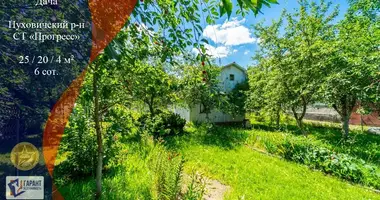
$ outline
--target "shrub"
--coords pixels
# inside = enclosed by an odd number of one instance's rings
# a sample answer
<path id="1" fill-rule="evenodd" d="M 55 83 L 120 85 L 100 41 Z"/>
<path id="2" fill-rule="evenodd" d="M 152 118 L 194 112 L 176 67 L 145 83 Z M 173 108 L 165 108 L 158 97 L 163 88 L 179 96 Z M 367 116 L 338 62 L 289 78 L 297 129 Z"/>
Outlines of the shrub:
<path id="1" fill-rule="evenodd" d="M 314 169 L 318 169 L 324 172 L 355 183 L 359 183 L 364 185 L 371 186 L 377 189 L 380 189 L 380 176 L 379 169 L 377 166 L 366 164 L 364 160 L 353 157 L 346 154 L 340 153 L 336 153 L 326 148 L 313 145 L 297 141 L 292 141 L 286 140 L 281 146 L 282 152 L 282 156 L 286 159 L 304 164 Z"/>
<path id="2" fill-rule="evenodd" d="M 86 112 L 84 106 L 78 104 L 71 115 L 68 125 L 65 130 L 63 138 L 60 147 L 58 158 L 64 160 L 56 168 L 55 172 L 61 179 L 60 181 L 71 179 L 78 179 L 94 175 L 97 163 L 97 148 L 96 135 L 93 122 L 92 117 L 85 114 Z M 106 169 L 116 158 L 121 144 L 119 138 L 122 138 L 120 131 L 127 132 L 130 127 L 125 126 L 121 130 L 116 122 L 114 123 L 102 122 L 103 146 L 103 165 Z"/>
<path id="3" fill-rule="evenodd" d="M 57 166 L 55 172 L 60 178 L 65 177 L 65 179 L 70 179 L 88 176 L 89 175 L 94 174 L 96 167 L 96 157 L 97 153 L 96 142 L 96 138 L 94 129 L 90 119 L 85 116 L 83 107 L 79 105 L 74 110 L 70 117 L 69 123 L 65 130 L 62 141 L 60 145 L 59 158 L 65 160 Z"/>
<path id="4" fill-rule="evenodd" d="M 145 114 L 140 117 L 138 121 L 140 126 L 143 131 L 145 131 L 154 136 L 156 139 L 160 137 L 172 135 L 178 135 L 183 133 L 183 130 L 186 123 L 186 120 L 182 118 L 178 114 L 168 111 L 158 111 L 153 117 L 149 114 Z"/>

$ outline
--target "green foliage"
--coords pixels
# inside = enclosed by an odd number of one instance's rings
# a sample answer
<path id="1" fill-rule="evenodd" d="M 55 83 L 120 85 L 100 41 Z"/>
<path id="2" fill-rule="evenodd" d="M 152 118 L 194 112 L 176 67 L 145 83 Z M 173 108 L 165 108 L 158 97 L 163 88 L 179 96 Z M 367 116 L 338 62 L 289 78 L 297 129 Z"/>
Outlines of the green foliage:
<path id="1" fill-rule="evenodd" d="M 65 130 L 64 136 L 60 146 L 60 155 L 64 160 L 57 166 L 57 170 L 54 172 L 63 179 L 60 181 L 66 181 L 72 179 L 81 179 L 95 175 L 97 150 L 96 141 L 96 135 L 93 123 L 92 118 L 88 116 L 89 109 L 91 109 L 91 104 L 87 107 L 77 104 L 72 114 L 71 114 L 69 123 Z M 104 147 L 103 152 L 104 159 L 103 160 L 105 168 L 106 168 L 113 164 L 120 150 L 121 143 L 119 139 L 121 139 L 123 135 L 119 131 L 123 130 L 126 136 L 131 132 L 131 128 L 132 122 L 130 121 L 128 126 L 124 126 L 121 130 L 116 120 L 116 123 L 103 123 L 104 139 L 103 144 Z M 124 124 L 128 124 L 127 120 Z"/>
<path id="2" fill-rule="evenodd" d="M 348 122 L 355 105 L 360 101 L 362 105 L 374 110 L 378 109 L 373 104 L 379 102 L 379 86 L 378 81 L 380 77 L 378 65 L 379 61 L 378 41 L 380 40 L 379 23 L 378 16 L 379 6 L 372 0 L 352 0 L 344 19 L 336 23 L 334 20 L 338 13 L 337 7 L 331 10 L 332 2 L 299 1 L 299 8 L 294 14 L 284 10 L 282 18 L 268 26 L 261 24 L 255 26 L 257 36 L 261 38 L 260 48 L 255 58 L 258 62 L 257 66 L 253 67 L 249 70 L 250 86 L 250 95 L 248 99 L 247 108 L 253 111 L 264 110 L 270 115 L 274 113 L 278 116 L 281 111 L 292 112 L 300 129 L 302 130 L 302 120 L 306 111 L 306 106 L 316 101 L 323 102 L 334 108 L 341 117 L 344 136 L 348 136 L 349 126 Z"/>
<path id="3" fill-rule="evenodd" d="M 247 97 L 247 91 L 249 90 L 249 86 L 247 81 L 242 83 L 237 84 L 233 90 L 226 94 L 226 99 L 222 104 L 220 109 L 225 113 L 228 113 L 234 116 L 244 115 L 246 112 L 245 105 Z"/>
<path id="4" fill-rule="evenodd" d="M 278 155 L 286 159 L 306 165 L 313 169 L 320 170 L 328 174 L 356 183 L 379 189 L 380 172 L 379 163 L 380 149 L 377 147 L 380 141 L 380 139 L 368 134 L 357 131 L 355 137 L 348 140 L 342 140 L 340 131 L 337 125 L 329 125 L 313 124 L 307 123 L 306 127 L 309 131 L 311 135 L 307 138 L 295 135 L 293 132 L 297 129 L 294 125 L 283 126 L 281 133 L 276 129 L 267 126 L 261 123 L 253 123 L 254 127 L 262 129 L 267 131 L 253 131 L 247 140 L 247 144 L 255 148 L 262 149 L 272 154 Z M 269 132 L 275 130 L 277 132 Z"/>
<path id="5" fill-rule="evenodd" d="M 84 117 L 87 109 L 78 104 L 73 111 L 71 115 L 68 127 L 66 127 L 63 139 L 62 139 L 60 147 L 61 156 L 66 156 L 66 160 L 59 164 L 56 168 L 55 172 L 59 178 L 60 177 L 65 180 L 70 179 L 77 179 L 92 175 L 94 174 L 96 166 L 96 159 L 97 151 L 95 139 L 95 132 L 93 126 L 93 122 L 88 118 Z"/>
<path id="6" fill-rule="evenodd" d="M 149 114 L 143 114 L 139 119 L 140 126 L 143 132 L 145 132 L 154 136 L 154 138 L 159 139 L 157 138 L 167 136 L 174 135 L 178 135 L 183 133 L 184 131 L 183 130 L 186 123 L 186 120 L 182 118 L 177 114 L 170 111 L 164 110 L 166 111 L 159 111 L 155 114 L 157 115 L 152 116 Z"/>
<path id="7" fill-rule="evenodd" d="M 157 194 L 157 199 L 162 200 L 174 200 L 178 199 L 181 194 L 181 189 L 182 183 L 181 185 L 182 178 L 184 159 L 182 158 L 177 159 L 177 155 L 165 152 L 162 148 L 158 148 L 154 150 L 151 159 L 152 164 L 151 166 L 152 170 L 155 174 L 155 178 L 154 183 L 155 187 L 154 190 Z"/>
<path id="8" fill-rule="evenodd" d="M 287 159 L 304 164 L 312 168 L 321 170 L 326 173 L 348 180 L 352 182 L 374 187 L 374 188 L 379 189 L 380 187 L 380 170 L 377 166 L 365 163 L 364 160 L 358 159 L 355 158 L 346 154 L 336 153 L 328 149 L 310 145 L 303 143 L 295 143 L 291 141 L 285 141 L 285 143 L 281 146 L 282 150 L 282 155 Z"/>
<path id="9" fill-rule="evenodd" d="M 277 113 L 282 110 L 284 111 L 291 110 L 302 132 L 302 121 L 306 111 L 306 106 L 316 100 L 316 92 L 320 86 L 323 75 L 324 76 L 326 66 L 321 63 L 321 59 L 330 54 L 330 40 L 334 33 L 331 24 L 337 14 L 337 9 L 331 10 L 331 4 L 324 1 L 318 3 L 305 1 L 300 1 L 298 10 L 293 13 L 286 11 L 283 12 L 282 16 L 278 21 L 274 21 L 271 26 L 264 26 L 261 22 L 255 26 L 256 32 L 256 36 L 261 38 L 260 47 L 255 58 L 258 62 L 258 65 L 249 71 L 251 94 L 250 98 L 252 109 L 265 109 Z"/>
<path id="10" fill-rule="evenodd" d="M 337 34 L 335 35 L 334 42 L 331 46 L 332 53 L 326 57 L 326 63 L 329 67 L 329 72 L 325 78 L 320 91 L 324 101 L 333 107 L 339 114 L 344 122 L 343 130 L 346 137 L 348 134 L 348 122 L 354 107 L 359 100 L 363 106 L 367 103 L 372 104 L 378 101 L 378 85 L 377 81 L 380 77 L 379 70 L 380 54 L 378 48 L 378 41 L 380 40 L 379 21 L 375 19 L 371 13 L 379 11 L 379 7 L 374 7 L 374 4 L 369 1 L 364 1 L 360 0 L 352 4 L 344 19 L 337 24 L 336 29 Z"/>
<path id="11" fill-rule="evenodd" d="M 137 61 L 131 67 L 126 60 L 122 60 L 122 64 L 125 68 L 121 74 L 123 81 L 122 80 L 123 87 L 125 92 L 131 96 L 133 100 L 137 102 L 141 101 L 148 107 L 151 115 L 154 116 L 157 109 L 167 107 L 168 104 L 175 99 L 174 90 L 176 86 L 176 83 L 173 77 L 172 77 L 166 72 L 164 70 L 162 63 L 149 64 L 148 61 L 143 62 Z"/>
<path id="12" fill-rule="evenodd" d="M 241 13 L 243 14 L 251 10 L 256 16 L 260 11 L 261 10 L 263 5 L 270 7 L 271 4 L 278 4 L 277 0 L 259 0 L 255 1 L 247 0 L 237 0 L 237 3 L 240 8 L 241 9 L 237 11 L 237 13 Z M 220 12 L 220 16 L 227 14 L 228 18 L 230 18 L 233 9 L 233 5 L 232 0 L 220 0 L 219 7 Z"/>
<path id="13" fill-rule="evenodd" d="M 201 200 L 206 192 L 206 181 L 204 177 L 200 174 L 195 172 L 196 171 L 192 171 L 190 179 L 191 179 L 190 184 L 189 182 L 186 191 L 183 195 L 183 199 L 190 200 Z"/>
<path id="14" fill-rule="evenodd" d="M 199 182 L 200 176 L 191 177 L 189 181 L 194 189 L 190 196 L 190 192 L 183 192 L 182 189 L 185 183 L 183 177 L 184 159 L 176 153 L 167 151 L 162 144 L 156 142 L 149 136 L 143 135 L 139 141 L 129 140 L 118 148 L 118 153 L 115 160 L 109 168 L 103 179 L 103 199 L 148 199 L 167 200 L 186 199 L 193 200 L 195 195 L 198 197 L 203 195 L 199 189 L 205 187 Z M 66 199 L 92 199 L 95 184 L 93 180 L 89 179 L 84 179 L 80 181 L 67 180 L 58 183 L 60 187 L 60 191 Z"/>
<path id="15" fill-rule="evenodd" d="M 218 77 L 220 73 L 220 68 L 210 65 L 206 65 L 202 67 L 192 66 L 188 66 L 184 68 L 183 74 L 180 80 L 180 98 L 188 107 L 192 107 L 198 105 L 202 105 L 204 113 L 209 114 L 214 108 L 219 108 L 224 100 L 224 94 L 221 90 L 219 83 Z"/>

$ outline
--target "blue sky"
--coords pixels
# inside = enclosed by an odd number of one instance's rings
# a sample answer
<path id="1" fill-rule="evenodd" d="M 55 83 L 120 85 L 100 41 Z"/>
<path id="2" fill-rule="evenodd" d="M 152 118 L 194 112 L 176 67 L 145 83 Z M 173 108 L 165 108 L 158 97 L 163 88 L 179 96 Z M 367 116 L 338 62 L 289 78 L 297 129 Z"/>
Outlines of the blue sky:
<path id="1" fill-rule="evenodd" d="M 222 66 L 232 62 L 235 62 L 245 68 L 253 63 L 252 58 L 258 45 L 259 38 L 255 38 L 253 33 L 254 31 L 252 25 L 265 19 L 265 24 L 269 24 L 274 19 L 279 19 L 282 9 L 287 9 L 288 11 L 292 11 L 299 6 L 296 0 L 279 0 L 279 5 L 273 4 L 270 8 L 265 7 L 261 10 L 263 14 L 259 14 L 255 17 L 253 13 L 251 13 L 243 19 L 241 16 L 237 16 L 233 14 L 228 21 L 226 16 L 220 19 L 213 25 L 202 24 L 204 28 L 203 36 L 209 40 L 209 46 L 206 47 L 209 49 L 209 54 L 212 54 L 216 58 L 218 65 L 220 60 Z M 336 20 L 342 19 L 348 7 L 348 4 L 346 0 L 334 0 L 333 5 L 340 4 L 340 13 Z M 236 0 L 234 0 L 234 5 L 236 5 Z"/>

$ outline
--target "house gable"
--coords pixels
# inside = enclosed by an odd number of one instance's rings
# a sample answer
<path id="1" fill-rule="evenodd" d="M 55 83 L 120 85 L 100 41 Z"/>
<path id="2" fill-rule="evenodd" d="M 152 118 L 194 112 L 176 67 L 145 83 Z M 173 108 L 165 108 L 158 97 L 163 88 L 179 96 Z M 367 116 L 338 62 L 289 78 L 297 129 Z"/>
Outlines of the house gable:
<path id="1" fill-rule="evenodd" d="M 237 84 L 240 83 L 244 82 L 247 78 L 247 75 L 246 70 L 234 62 L 232 63 L 227 65 L 223 67 L 222 66 L 221 73 L 219 79 L 220 80 L 221 88 L 226 92 L 228 92 L 234 89 Z"/>

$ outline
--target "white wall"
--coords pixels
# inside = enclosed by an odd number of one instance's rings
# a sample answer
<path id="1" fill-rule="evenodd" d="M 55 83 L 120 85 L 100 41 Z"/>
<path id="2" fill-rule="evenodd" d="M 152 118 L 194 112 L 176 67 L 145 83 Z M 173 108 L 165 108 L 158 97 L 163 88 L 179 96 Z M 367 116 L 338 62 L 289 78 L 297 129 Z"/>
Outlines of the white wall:
<path id="1" fill-rule="evenodd" d="M 244 72 L 237 68 L 232 66 L 224 67 L 219 78 L 221 83 L 222 89 L 223 87 L 225 91 L 228 92 L 235 88 L 236 84 L 240 83 L 246 80 L 246 75 Z M 235 77 L 234 81 L 231 81 L 230 78 L 230 74 L 234 74 Z"/>
<path id="2" fill-rule="evenodd" d="M 244 120 L 245 116 L 236 116 L 234 117 L 230 115 L 217 110 L 212 110 L 210 114 L 208 116 L 211 122 L 239 122 Z M 190 111 L 190 121 L 206 122 L 207 121 L 206 114 L 201 112 L 199 103 L 198 105 L 193 106 Z"/>
<path id="3" fill-rule="evenodd" d="M 220 86 L 225 92 L 229 92 L 235 88 L 236 84 L 243 82 L 247 79 L 246 75 L 243 71 L 232 65 L 223 68 L 219 77 L 220 82 Z M 193 106 L 190 108 L 172 107 L 173 112 L 178 114 L 187 121 L 199 122 L 203 122 L 207 121 L 205 113 L 201 113 L 201 109 L 199 104 Z M 239 116 L 234 117 L 228 114 L 225 114 L 217 110 L 213 110 L 209 115 L 209 119 L 213 122 L 239 122 L 245 119 L 245 115 Z M 234 79 L 232 82 L 230 79 L 230 74 L 234 74 Z"/>
<path id="4" fill-rule="evenodd" d="M 181 117 L 182 118 L 186 120 L 186 121 L 190 121 L 190 110 L 187 108 L 185 108 L 177 106 L 171 106 L 170 109 L 175 113 L 179 114 Z"/>

